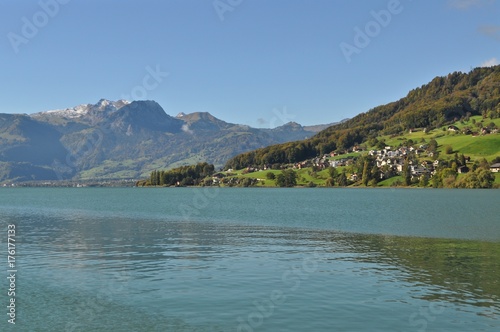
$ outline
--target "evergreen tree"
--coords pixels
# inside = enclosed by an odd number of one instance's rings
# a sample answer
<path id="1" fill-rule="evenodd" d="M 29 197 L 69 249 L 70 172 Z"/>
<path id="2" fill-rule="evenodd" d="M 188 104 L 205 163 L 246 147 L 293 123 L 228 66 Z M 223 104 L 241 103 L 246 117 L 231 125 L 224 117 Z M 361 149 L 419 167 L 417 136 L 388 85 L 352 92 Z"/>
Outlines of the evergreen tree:
<path id="1" fill-rule="evenodd" d="M 405 186 L 410 186 L 411 184 L 411 171 L 408 159 L 406 159 L 403 166 L 403 170 L 402 172 L 403 178 L 403 182 Z"/>
<path id="2" fill-rule="evenodd" d="M 328 187 L 334 187 L 335 185 L 335 180 L 331 177 L 330 177 L 326 180 L 325 185 Z"/>
<path id="3" fill-rule="evenodd" d="M 365 160 L 364 163 L 362 177 L 362 182 L 364 186 L 367 186 L 370 179 L 369 164 L 368 160 Z"/>
<path id="4" fill-rule="evenodd" d="M 345 169 L 344 169 L 340 175 L 338 177 L 338 185 L 343 187 L 348 185 L 348 182 Z"/>
<path id="5" fill-rule="evenodd" d="M 427 187 L 429 182 L 429 178 L 428 175 L 424 174 L 420 176 L 419 182 L 419 186 L 422 187 Z"/>
<path id="6" fill-rule="evenodd" d="M 375 182 L 376 184 L 380 180 L 380 176 L 381 174 L 380 169 L 375 165 L 373 165 L 371 171 L 371 180 Z"/>
<path id="7" fill-rule="evenodd" d="M 328 170 L 328 174 L 329 172 L 330 177 L 334 179 L 337 178 L 338 174 L 338 173 L 337 169 L 333 167 L 329 167 Z"/>
<path id="8" fill-rule="evenodd" d="M 157 171 L 155 170 L 151 172 L 150 178 L 150 182 L 152 186 L 156 186 L 156 178 L 157 180 L 156 173 Z"/>
<path id="9" fill-rule="evenodd" d="M 464 154 L 461 154 L 460 158 L 460 162 L 461 166 L 466 166 L 466 160 Z"/>

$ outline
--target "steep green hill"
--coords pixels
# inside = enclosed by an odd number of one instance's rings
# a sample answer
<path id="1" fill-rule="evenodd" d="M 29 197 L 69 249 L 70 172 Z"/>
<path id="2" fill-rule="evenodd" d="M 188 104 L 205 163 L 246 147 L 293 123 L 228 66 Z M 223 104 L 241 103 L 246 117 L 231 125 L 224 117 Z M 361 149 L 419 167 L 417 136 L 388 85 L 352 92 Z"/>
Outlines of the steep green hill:
<path id="1" fill-rule="evenodd" d="M 342 152 L 358 144 L 367 142 L 381 136 L 394 137 L 402 134 L 414 128 L 423 128 L 427 131 L 438 128 L 475 115 L 481 115 L 485 118 L 495 119 L 500 117 L 500 66 L 485 68 L 477 68 L 468 73 L 455 72 L 444 77 L 437 77 L 429 83 L 409 92 L 407 96 L 395 102 L 376 107 L 349 120 L 340 124 L 332 126 L 322 131 L 310 139 L 276 145 L 241 154 L 229 160 L 226 164 L 226 169 L 240 169 L 245 167 L 299 162 L 303 160 L 335 151 Z M 494 150 L 497 141 L 492 142 Z M 467 140 L 474 137 L 467 136 Z M 482 128 L 471 128 L 477 130 Z"/>

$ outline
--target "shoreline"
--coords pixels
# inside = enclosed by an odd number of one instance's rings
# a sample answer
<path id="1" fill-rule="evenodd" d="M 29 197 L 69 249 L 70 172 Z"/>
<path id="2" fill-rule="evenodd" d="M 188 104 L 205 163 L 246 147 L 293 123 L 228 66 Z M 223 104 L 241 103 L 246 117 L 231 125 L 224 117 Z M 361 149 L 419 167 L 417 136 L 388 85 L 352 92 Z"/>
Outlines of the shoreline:
<path id="1" fill-rule="evenodd" d="M 379 186 L 375 187 L 369 186 L 332 186 L 334 187 L 320 186 L 311 187 L 305 186 L 282 187 L 276 186 L 250 186 L 246 187 L 242 186 L 151 186 L 103 185 L 83 185 L 79 186 L 75 185 L 29 185 L 20 183 L 10 186 L 0 186 L 0 189 L 38 188 L 72 188 L 76 189 L 95 188 L 130 188 L 153 189 L 166 189 L 199 188 L 236 189 L 234 188 L 249 189 L 253 188 L 256 189 L 321 189 L 327 190 L 336 189 L 354 189 L 352 190 L 361 189 L 414 189 L 418 190 L 435 189 L 464 190 L 491 190 L 500 189 L 500 186 L 489 188 L 443 188 L 445 187 L 437 188 L 430 187 L 408 186 Z"/>

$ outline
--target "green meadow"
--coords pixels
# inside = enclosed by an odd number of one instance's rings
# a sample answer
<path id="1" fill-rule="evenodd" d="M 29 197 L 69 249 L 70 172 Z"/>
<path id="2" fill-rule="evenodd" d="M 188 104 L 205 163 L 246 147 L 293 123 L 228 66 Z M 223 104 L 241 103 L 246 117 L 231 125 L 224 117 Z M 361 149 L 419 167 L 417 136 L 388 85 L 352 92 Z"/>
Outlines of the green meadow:
<path id="1" fill-rule="evenodd" d="M 416 129 L 398 136 L 381 136 L 376 139 L 380 141 L 384 141 L 385 145 L 395 148 L 405 144 L 410 140 L 413 141 L 413 146 L 417 147 L 428 142 L 434 138 L 438 144 L 439 159 L 444 160 L 449 160 L 455 157 L 455 153 L 462 154 L 471 158 L 471 162 L 477 161 L 484 158 L 489 162 L 500 156 L 500 133 L 495 133 L 475 136 L 463 134 L 461 131 L 464 127 L 468 127 L 475 131 L 479 131 L 478 123 L 483 127 L 487 127 L 493 122 L 497 128 L 500 127 L 500 119 L 484 119 L 480 116 L 475 116 L 466 121 L 462 122 L 458 121 L 452 124 L 461 130 L 457 132 L 449 131 L 447 126 L 425 132 L 423 128 Z M 295 169 L 297 177 L 297 186 L 325 186 L 329 175 L 327 168 L 320 171 L 314 172 L 311 166 L 303 169 Z M 281 170 L 266 170 L 247 173 L 243 170 L 239 170 L 227 175 L 239 178 L 253 178 L 260 179 L 256 186 L 274 187 L 276 182 L 272 179 L 268 179 L 268 173 L 272 173 L 276 176 L 281 173 Z M 367 154 L 369 150 L 376 150 L 375 146 L 365 146 L 366 151 L 360 152 L 352 152 L 327 158 L 331 160 L 337 160 L 345 158 L 356 157 Z M 389 187 L 402 182 L 403 178 L 399 175 L 376 183 L 378 187 Z M 500 173 L 495 173 L 495 184 L 500 185 Z M 424 154 L 418 159 L 425 160 L 430 160 L 434 159 Z M 446 154 L 447 146 L 451 146 L 453 152 L 450 154 Z M 338 167 L 337 170 L 340 174 L 345 167 Z M 355 183 L 350 186 L 359 186 L 359 183 Z"/>

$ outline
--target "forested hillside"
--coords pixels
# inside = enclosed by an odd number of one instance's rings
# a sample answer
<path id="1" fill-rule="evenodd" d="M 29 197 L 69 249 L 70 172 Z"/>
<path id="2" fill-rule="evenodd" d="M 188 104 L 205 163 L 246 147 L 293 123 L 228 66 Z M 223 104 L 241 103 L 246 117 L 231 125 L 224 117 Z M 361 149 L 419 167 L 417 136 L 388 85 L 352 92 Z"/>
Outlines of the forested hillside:
<path id="1" fill-rule="evenodd" d="M 226 169 L 240 169 L 244 167 L 290 163 L 294 163 L 335 151 L 342 152 L 354 146 L 383 135 L 398 135 L 415 128 L 422 128 L 426 130 L 432 130 L 474 115 L 481 115 L 485 118 L 494 119 L 500 117 L 500 66 L 484 68 L 477 68 L 468 73 L 455 72 L 444 77 L 436 77 L 429 83 L 409 92 L 407 96 L 395 102 L 376 107 L 349 120 L 340 124 L 332 126 L 322 131 L 310 139 L 276 145 L 241 154 L 229 160 L 226 165 Z"/>

